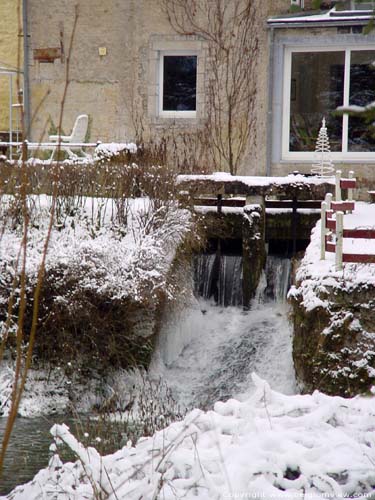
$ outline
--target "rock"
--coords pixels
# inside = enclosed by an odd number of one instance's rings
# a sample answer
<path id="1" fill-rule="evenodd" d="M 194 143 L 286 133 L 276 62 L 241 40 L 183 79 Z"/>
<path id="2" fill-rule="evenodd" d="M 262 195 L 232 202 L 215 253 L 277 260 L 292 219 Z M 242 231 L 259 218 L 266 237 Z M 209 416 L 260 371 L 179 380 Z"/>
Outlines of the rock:
<path id="1" fill-rule="evenodd" d="M 375 304 L 375 283 L 368 279 L 360 280 L 365 266 L 361 267 L 355 264 L 347 264 L 344 273 L 336 273 L 327 265 L 327 275 L 316 273 L 317 262 L 315 264 L 304 257 L 296 276 L 296 281 L 289 294 L 289 299 L 292 306 L 292 318 L 294 327 L 293 354 L 297 380 L 303 392 L 310 392 L 316 389 L 331 395 L 338 395 L 346 397 L 368 392 L 375 383 L 375 318 L 373 313 Z"/>

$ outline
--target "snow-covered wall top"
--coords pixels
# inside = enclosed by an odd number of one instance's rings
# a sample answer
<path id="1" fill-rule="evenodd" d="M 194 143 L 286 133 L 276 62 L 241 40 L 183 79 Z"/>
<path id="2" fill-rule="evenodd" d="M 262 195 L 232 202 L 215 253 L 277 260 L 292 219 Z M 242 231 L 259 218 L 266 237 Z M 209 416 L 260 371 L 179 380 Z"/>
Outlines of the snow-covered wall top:
<path id="1" fill-rule="evenodd" d="M 185 189 L 197 193 L 207 193 L 238 194 L 250 196 L 257 195 L 291 195 L 299 198 L 312 199 L 323 199 L 326 192 L 331 192 L 335 182 L 333 177 L 306 176 L 301 174 L 292 174 L 280 177 L 250 176 L 233 176 L 228 173 L 222 172 L 218 172 L 211 175 L 180 175 L 177 180 L 180 186 L 181 190 Z"/>

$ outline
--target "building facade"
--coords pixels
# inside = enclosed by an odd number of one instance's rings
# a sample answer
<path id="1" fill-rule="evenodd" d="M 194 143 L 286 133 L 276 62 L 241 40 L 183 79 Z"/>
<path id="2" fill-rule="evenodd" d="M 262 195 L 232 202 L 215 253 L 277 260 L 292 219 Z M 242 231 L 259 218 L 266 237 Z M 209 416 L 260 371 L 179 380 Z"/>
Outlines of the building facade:
<path id="1" fill-rule="evenodd" d="M 196 164 L 208 161 L 191 137 L 201 137 L 211 109 L 207 95 L 212 79 L 212 56 L 207 39 L 189 30 L 178 30 L 171 20 L 163 0 L 79 0 L 77 19 L 74 0 L 28 0 L 27 25 L 29 46 L 25 60 L 29 70 L 30 116 L 35 113 L 30 136 L 35 141 L 55 131 L 59 120 L 62 98 L 67 87 L 62 124 L 63 132 L 68 133 L 78 115 L 84 113 L 89 115 L 88 141 L 118 141 L 140 139 L 146 142 L 155 138 L 177 138 L 190 153 L 196 147 Z M 315 141 L 322 119 L 326 118 L 335 163 L 344 169 L 354 168 L 361 175 L 375 179 L 375 140 L 370 125 L 360 118 L 335 113 L 337 106 L 365 106 L 375 100 L 372 70 L 372 62 L 375 58 L 375 35 L 363 33 L 370 19 L 371 5 L 340 1 L 333 12 L 331 2 L 320 12 L 311 12 L 312 2 L 281 0 L 270 2 L 255 0 L 256 14 L 252 26 L 257 38 L 256 64 L 252 69 L 256 92 L 253 100 L 251 119 L 253 127 L 236 173 L 248 175 L 283 175 L 295 170 L 309 171 L 314 160 Z M 73 27 L 75 32 L 71 50 L 70 43 Z M 234 5 L 240 3 L 234 0 L 223 4 Z M 69 65 L 69 81 L 67 86 L 66 71 Z"/>

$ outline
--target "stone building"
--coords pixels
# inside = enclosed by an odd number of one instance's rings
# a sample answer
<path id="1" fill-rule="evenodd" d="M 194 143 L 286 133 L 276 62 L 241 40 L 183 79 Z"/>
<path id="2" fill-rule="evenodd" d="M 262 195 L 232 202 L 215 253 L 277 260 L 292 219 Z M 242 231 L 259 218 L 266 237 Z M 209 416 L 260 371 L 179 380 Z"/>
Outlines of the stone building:
<path id="1" fill-rule="evenodd" d="M 374 3 L 351 0 L 321 3 L 322 10 L 317 12 L 311 10 L 317 1 L 289 0 L 266 1 L 254 0 L 257 15 L 252 28 L 257 34 L 259 51 L 254 72 L 256 94 L 252 112 L 254 127 L 237 173 L 251 175 L 277 175 L 296 170 L 309 171 L 314 160 L 315 142 L 322 119 L 326 118 L 331 141 L 333 161 L 345 170 L 352 168 L 360 175 L 375 179 L 373 172 L 375 161 L 375 136 L 371 126 L 361 118 L 334 114 L 338 106 L 365 106 L 375 100 L 374 68 L 375 52 L 375 33 L 364 34 L 364 28 L 368 25 Z M 208 113 L 207 90 L 210 79 L 207 40 L 190 32 L 178 33 L 163 8 L 163 0 L 79 0 L 78 15 L 69 68 L 69 84 L 65 101 L 62 127 L 65 133 L 70 131 L 77 115 L 87 113 L 90 119 L 87 137 L 90 141 L 125 141 L 141 137 L 145 140 L 176 134 L 180 137 L 201 134 Z M 31 138 L 37 140 L 56 129 L 66 82 L 66 73 L 71 33 L 75 22 L 75 0 L 27 0 L 27 53 L 24 61 L 28 68 L 29 112 L 30 116 L 38 109 L 31 130 Z M 185 148 L 192 150 L 196 143 L 185 141 Z M 198 163 L 207 161 L 197 150 Z M 178 85 L 184 89 L 184 97 L 178 96 Z M 239 3 L 233 0 L 228 5 Z"/>

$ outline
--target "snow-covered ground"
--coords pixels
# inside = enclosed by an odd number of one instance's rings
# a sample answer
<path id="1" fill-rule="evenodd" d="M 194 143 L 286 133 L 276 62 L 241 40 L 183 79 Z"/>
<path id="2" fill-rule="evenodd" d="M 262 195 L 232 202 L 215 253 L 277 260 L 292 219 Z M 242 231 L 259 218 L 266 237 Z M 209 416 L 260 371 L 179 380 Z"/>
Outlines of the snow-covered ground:
<path id="1" fill-rule="evenodd" d="M 294 389 L 294 377 L 291 369 L 290 336 L 281 304 L 265 304 L 249 313 L 233 308 L 222 309 L 201 301 L 197 306 L 184 312 L 178 322 L 180 330 L 172 332 L 175 325 L 167 325 L 160 339 L 152 367 L 155 376 L 162 374 L 180 398 L 189 404 L 197 402 L 209 406 L 212 400 L 233 395 L 239 398 L 216 403 L 211 411 L 193 410 L 182 421 L 174 423 L 153 436 L 128 445 L 111 455 L 102 457 L 92 448 L 86 448 L 73 437 L 66 426 L 54 426 L 51 432 L 58 443 L 65 442 L 77 455 L 77 463 L 61 463 L 54 445 L 49 466 L 39 472 L 31 482 L 14 490 L 7 498 L 14 500 L 107 498 L 115 500 L 238 499 L 260 498 L 271 499 L 375 498 L 375 400 L 373 395 L 348 399 L 332 397 L 316 392 L 311 395 L 291 395 Z M 322 286 L 339 282 L 351 283 L 375 279 L 375 266 L 345 264 L 344 271 L 336 272 L 332 255 L 320 262 L 320 232 L 318 224 L 297 278 L 306 280 L 305 299 L 312 309 L 318 299 L 309 286 L 309 280 Z M 255 345 L 253 362 L 242 364 L 240 353 L 243 348 L 247 355 Z M 262 377 L 270 381 L 272 387 L 289 394 L 276 393 Z M 249 374 L 254 369 L 263 377 Z M 208 392 L 211 400 L 204 400 Z M 234 342 L 227 342 L 229 335 Z"/>
<path id="2" fill-rule="evenodd" d="M 225 403 L 217 402 L 213 411 L 194 410 L 181 421 L 173 424 L 149 438 L 140 440 L 136 446 L 129 444 L 112 455 L 102 457 L 92 448 L 84 448 L 70 433 L 66 426 L 55 426 L 51 431 L 58 442 L 64 442 L 75 451 L 78 459 L 76 463 L 61 464 L 57 454 L 51 458 L 49 467 L 39 472 L 31 482 L 14 490 L 8 498 L 15 500 L 58 499 L 74 500 L 99 498 L 131 500 L 175 500 L 242 499 L 257 498 L 290 500 L 294 498 L 309 499 L 374 498 L 375 478 L 375 397 L 346 399 L 319 394 L 288 396 L 272 391 L 266 382 L 253 375 L 256 392 L 244 402 L 231 399 Z"/>
<path id="3" fill-rule="evenodd" d="M 320 260 L 321 244 L 321 231 L 320 220 L 312 231 L 311 240 L 296 276 L 296 280 L 299 284 L 298 293 L 303 293 L 303 302 L 305 309 L 310 310 L 320 306 L 324 307 L 328 306 L 318 297 L 316 292 L 320 293 L 332 287 L 349 290 L 354 287 L 369 285 L 375 286 L 375 264 L 345 263 L 341 271 L 336 271 L 335 260 L 335 253 L 325 252 L 325 260 Z M 375 229 L 375 205 L 356 201 L 354 213 L 344 215 L 344 229 Z M 351 253 L 375 255 L 375 240 L 344 238 L 344 252 Z M 292 288 L 289 294 L 296 294 L 296 289 Z"/>

